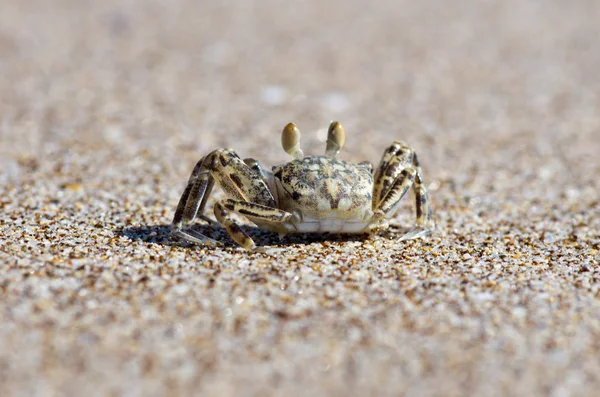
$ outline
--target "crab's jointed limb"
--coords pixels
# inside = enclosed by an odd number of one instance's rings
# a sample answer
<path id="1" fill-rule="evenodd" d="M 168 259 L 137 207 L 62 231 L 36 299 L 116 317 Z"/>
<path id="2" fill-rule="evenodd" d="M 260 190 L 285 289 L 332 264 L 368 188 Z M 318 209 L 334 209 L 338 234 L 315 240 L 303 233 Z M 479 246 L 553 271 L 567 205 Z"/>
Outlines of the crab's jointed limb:
<path id="1" fill-rule="evenodd" d="M 261 222 L 284 223 L 294 218 L 294 215 L 283 210 L 254 203 L 229 199 L 227 199 L 216 203 L 214 212 L 217 219 L 224 227 L 232 239 L 241 246 L 248 250 L 254 250 L 257 248 L 253 240 L 241 229 L 239 225 L 228 216 L 228 212 L 234 212 L 247 217 Z"/>
<path id="2" fill-rule="evenodd" d="M 415 227 L 405 234 L 400 240 L 416 238 L 427 234 L 434 226 L 433 217 L 426 188 L 423 182 L 422 174 L 417 155 L 409 146 L 402 142 L 396 141 L 386 149 L 374 176 L 373 201 L 374 219 L 390 218 L 397 210 L 401 200 L 412 185 L 415 195 L 415 204 L 416 218 Z"/>
<path id="3" fill-rule="evenodd" d="M 216 203 L 214 209 L 214 213 L 217 220 L 223 226 L 234 241 L 248 250 L 256 249 L 255 243 L 229 215 L 229 212 L 236 212 L 258 222 L 273 223 L 279 223 L 288 221 L 296 216 L 276 208 L 275 200 L 268 188 L 261 168 L 257 161 L 250 159 L 242 160 L 235 152 L 225 149 L 218 149 L 206 156 L 197 163 L 190 177 L 177 207 L 171 227 L 174 233 L 191 242 L 215 245 L 216 241 L 194 230 L 191 225 L 196 218 L 200 218 L 214 224 L 214 222 L 203 214 L 209 195 L 216 181 L 232 199 L 226 199 Z"/>

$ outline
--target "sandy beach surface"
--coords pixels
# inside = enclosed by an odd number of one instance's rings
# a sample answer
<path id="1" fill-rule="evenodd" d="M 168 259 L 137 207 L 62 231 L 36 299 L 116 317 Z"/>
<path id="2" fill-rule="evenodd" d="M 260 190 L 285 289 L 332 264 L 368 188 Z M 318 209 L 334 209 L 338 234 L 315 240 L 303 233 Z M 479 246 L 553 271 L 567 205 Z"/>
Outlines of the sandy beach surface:
<path id="1" fill-rule="evenodd" d="M 0 383 L 2 396 L 592 396 L 600 390 L 600 23 L 600 1 L 552 1 L 318 1 L 3 0 L 0 13 Z M 238 217 L 258 244 L 280 249 L 273 254 L 243 252 L 221 227 L 198 223 L 197 230 L 225 243 L 221 248 L 192 245 L 171 236 L 168 226 L 194 163 L 215 148 L 228 147 L 269 167 L 289 160 L 280 143 L 281 128 L 291 120 L 301 128 L 304 153 L 323 154 L 328 122 L 339 119 L 348 133 L 342 159 L 377 163 L 386 147 L 396 140 L 406 141 L 418 152 L 438 225 L 429 238 L 398 242 L 414 221 L 413 201 L 405 198 L 391 228 L 368 239 L 342 236 L 297 235 L 280 239 Z M 224 194 L 215 189 L 208 211 Z"/>

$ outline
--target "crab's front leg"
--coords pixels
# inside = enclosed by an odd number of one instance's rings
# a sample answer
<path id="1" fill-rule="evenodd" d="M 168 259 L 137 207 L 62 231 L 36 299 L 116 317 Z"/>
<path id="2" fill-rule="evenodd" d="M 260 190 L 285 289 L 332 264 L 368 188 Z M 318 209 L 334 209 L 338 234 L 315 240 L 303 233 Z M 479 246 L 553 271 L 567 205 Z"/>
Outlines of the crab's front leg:
<path id="1" fill-rule="evenodd" d="M 257 172 L 258 163 L 250 159 L 243 161 L 233 150 L 223 149 L 218 149 L 201 159 L 194 168 L 178 204 L 172 223 L 171 228 L 175 234 L 189 241 L 196 243 L 217 243 L 215 241 L 189 227 L 197 217 L 208 221 L 213 222 L 203 214 L 209 195 L 215 182 L 221 186 L 228 196 L 241 201 L 248 201 L 269 207 L 275 207 L 276 203 L 261 172 Z"/>
<path id="2" fill-rule="evenodd" d="M 384 153 L 380 164 L 375 174 L 374 180 L 373 199 L 374 221 L 380 221 L 391 216 L 396 212 L 402 198 L 412 185 L 415 193 L 416 226 L 403 236 L 401 240 L 416 238 L 426 235 L 434 225 L 433 216 L 427 191 L 423 181 L 420 165 L 416 154 L 412 149 L 402 142 L 394 142 Z"/>
<path id="3" fill-rule="evenodd" d="M 412 165 L 413 169 L 416 171 L 414 185 L 416 208 L 416 226 L 431 230 L 435 225 L 432 208 L 430 204 L 429 195 L 425 186 L 419 161 L 416 153 L 414 153 Z"/>
<path id="4" fill-rule="evenodd" d="M 215 204 L 214 211 L 216 218 L 223 226 L 234 241 L 244 248 L 251 251 L 258 250 L 254 242 L 233 219 L 229 218 L 229 212 L 235 212 L 257 222 L 264 224 L 283 224 L 291 222 L 297 217 L 296 215 L 276 208 L 245 201 L 226 199 Z"/>

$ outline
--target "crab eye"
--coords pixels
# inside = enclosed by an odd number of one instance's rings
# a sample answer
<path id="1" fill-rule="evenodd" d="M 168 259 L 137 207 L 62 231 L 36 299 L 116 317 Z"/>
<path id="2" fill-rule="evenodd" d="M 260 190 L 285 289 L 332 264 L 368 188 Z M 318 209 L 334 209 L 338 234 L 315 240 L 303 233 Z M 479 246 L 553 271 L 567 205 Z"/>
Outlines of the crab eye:
<path id="1" fill-rule="evenodd" d="M 276 178 L 281 180 L 282 176 L 282 168 L 277 166 L 274 166 L 272 169 L 273 173 Z"/>
<path id="2" fill-rule="evenodd" d="M 300 133 L 297 127 L 292 123 L 288 123 L 282 131 L 282 146 L 284 150 L 289 154 L 296 159 L 300 159 L 304 157 L 302 150 L 300 148 Z"/>

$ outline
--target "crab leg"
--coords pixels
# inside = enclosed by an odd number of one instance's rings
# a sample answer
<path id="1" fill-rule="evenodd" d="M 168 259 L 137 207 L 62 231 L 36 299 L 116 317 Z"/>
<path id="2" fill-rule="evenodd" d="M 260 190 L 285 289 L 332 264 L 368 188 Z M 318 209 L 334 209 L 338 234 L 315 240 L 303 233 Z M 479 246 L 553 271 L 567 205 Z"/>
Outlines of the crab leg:
<path id="1" fill-rule="evenodd" d="M 203 171 L 204 166 L 207 156 L 198 161 L 191 174 L 186 187 L 179 201 L 171 226 L 171 228 L 176 235 L 194 243 L 215 245 L 216 241 L 198 232 L 187 226 L 194 221 L 197 216 L 211 224 L 216 223 L 202 213 L 214 185 L 214 180 L 208 172 Z"/>
<path id="2" fill-rule="evenodd" d="M 205 207 L 208 198 L 214 185 L 214 180 L 209 173 L 204 170 L 205 166 L 205 162 L 208 156 L 205 156 L 197 162 L 191 174 L 186 187 L 179 201 L 172 223 L 172 227 L 179 229 L 183 226 L 190 224 L 196 217 L 198 213 L 200 218 L 210 223 L 215 223 L 211 219 L 203 215 L 203 211 Z"/>
<path id="3" fill-rule="evenodd" d="M 400 240 L 412 239 L 425 235 L 434 225 L 433 216 L 427 191 L 425 187 L 419 162 L 416 153 L 403 142 L 394 142 L 384 153 L 380 165 L 375 174 L 374 181 L 373 206 L 376 220 L 392 216 L 398 207 L 402 198 L 412 185 L 415 193 L 415 204 L 416 218 L 415 227 L 404 235 Z"/>
<path id="4" fill-rule="evenodd" d="M 424 184 L 421 169 L 416 152 L 413 157 L 413 167 L 416 171 L 416 174 L 414 182 L 416 213 L 416 226 L 419 227 L 430 229 L 434 227 L 433 213 L 429 201 L 429 196 Z"/>
<path id="5" fill-rule="evenodd" d="M 278 209 L 254 203 L 230 199 L 226 199 L 215 204 L 214 210 L 215 216 L 220 224 L 222 224 L 232 239 L 239 245 L 248 250 L 257 250 L 255 243 L 249 235 L 229 216 L 228 212 L 234 212 L 260 222 L 279 223 L 284 223 L 289 221 L 295 217 L 294 214 Z"/>
<path id="6" fill-rule="evenodd" d="M 280 223 L 287 222 L 293 219 L 295 215 L 280 209 L 255 203 L 229 199 L 225 199 L 219 203 L 226 209 L 248 217 L 262 221 Z"/>
<path id="7" fill-rule="evenodd" d="M 203 214 L 209 195 L 216 181 L 228 195 L 243 201 L 250 201 L 271 207 L 276 205 L 275 201 L 266 184 L 262 175 L 256 171 L 257 164 L 249 165 L 240 159 L 232 150 L 219 149 L 212 152 L 199 161 L 194 168 L 178 204 L 171 227 L 174 233 L 190 241 L 198 243 L 214 243 L 214 241 L 188 227 L 197 217 L 212 223 L 215 223 Z"/>
<path id="8" fill-rule="evenodd" d="M 389 189 L 388 192 L 381 202 L 379 207 L 374 210 L 374 216 L 371 228 L 379 228 L 388 226 L 384 220 L 395 213 L 403 197 L 411 186 L 415 186 L 414 182 L 417 175 L 417 171 L 411 167 L 409 167 L 402 170 Z M 420 222 L 421 216 L 423 212 L 422 204 L 429 208 L 426 200 L 422 203 L 417 201 L 417 219 L 416 226 L 410 230 L 400 238 L 400 241 L 404 240 L 417 238 L 425 235 L 429 233 L 429 229 L 424 226 L 423 222 Z M 424 196 L 420 196 L 426 198 L 426 191 Z"/>
<path id="9" fill-rule="evenodd" d="M 214 214 L 218 221 L 225 229 L 232 239 L 238 244 L 247 250 L 253 251 L 256 247 L 255 243 L 251 237 L 249 237 L 247 233 L 229 216 L 228 212 L 221 203 L 222 202 L 217 202 L 214 207 Z"/>
<path id="10" fill-rule="evenodd" d="M 379 166 L 376 170 L 374 177 L 374 184 L 372 202 L 373 208 L 377 208 L 392 186 L 396 178 L 403 170 L 411 165 L 413 156 L 413 151 L 403 142 L 397 141 L 387 148 L 383 155 Z"/>
<path id="11" fill-rule="evenodd" d="M 413 168 L 404 168 L 396 178 L 381 201 L 377 209 L 381 211 L 384 216 L 392 215 L 398 207 L 402 198 L 413 184 L 415 178 L 416 172 Z"/>

